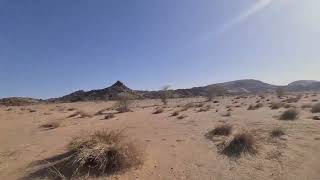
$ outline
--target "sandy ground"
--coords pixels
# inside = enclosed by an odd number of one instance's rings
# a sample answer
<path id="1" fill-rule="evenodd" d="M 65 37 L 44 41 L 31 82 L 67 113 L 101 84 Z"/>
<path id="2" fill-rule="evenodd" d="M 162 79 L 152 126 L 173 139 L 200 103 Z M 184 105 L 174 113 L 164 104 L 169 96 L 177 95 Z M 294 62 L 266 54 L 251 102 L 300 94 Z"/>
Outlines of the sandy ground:
<path id="1" fill-rule="evenodd" d="M 320 100 L 320 95 L 304 97 L 297 103 L 291 103 L 300 110 L 299 120 L 293 121 L 281 121 L 277 119 L 285 109 L 270 110 L 268 103 L 278 101 L 276 97 L 269 95 L 261 101 L 259 96 L 249 96 L 248 98 L 236 99 L 232 97 L 218 98 L 219 103 L 204 102 L 205 106 L 210 103 L 211 109 L 205 112 L 198 112 L 199 108 L 193 107 L 179 114 L 187 116 L 182 119 L 170 116 L 172 112 L 179 109 L 189 102 L 200 102 L 205 100 L 200 98 L 170 100 L 163 113 L 153 114 L 156 107 L 161 105 L 160 100 L 150 100 L 136 101 L 131 104 L 133 112 L 116 114 L 114 118 L 105 120 L 103 115 L 97 115 L 92 117 L 80 118 L 76 117 L 68 118 L 68 116 L 78 110 L 93 114 L 104 108 L 112 107 L 115 102 L 93 102 L 38 105 L 19 107 L 0 107 L 0 179 L 10 180 L 26 177 L 31 173 L 41 167 L 33 166 L 35 162 L 66 152 L 66 146 L 72 137 L 80 135 L 87 131 L 93 131 L 99 129 L 124 129 L 127 136 L 145 150 L 145 157 L 144 164 L 138 168 L 131 169 L 121 174 L 100 178 L 104 179 L 144 179 L 148 180 L 155 179 L 164 180 L 183 179 L 194 180 L 199 179 L 226 180 L 251 179 L 320 180 L 320 121 L 312 120 L 313 116 L 318 115 L 311 113 L 309 108 L 304 109 L 300 107 L 305 104 L 314 104 L 313 100 Z M 255 135 L 258 145 L 258 153 L 254 155 L 246 155 L 236 159 L 231 159 L 224 155 L 218 153 L 217 146 L 225 138 L 218 138 L 214 141 L 207 139 L 204 135 L 211 129 L 220 124 L 229 124 L 233 126 L 233 134 L 244 129 Z M 270 138 L 270 131 L 277 127 L 282 127 L 287 134 L 279 138 Z M 47 122 L 59 122 L 60 126 L 56 129 L 45 130 L 38 127 Z M 254 104 L 259 99 L 265 106 L 255 110 L 246 110 L 250 104 Z M 222 116 L 227 112 L 228 106 L 232 109 L 230 117 Z"/>

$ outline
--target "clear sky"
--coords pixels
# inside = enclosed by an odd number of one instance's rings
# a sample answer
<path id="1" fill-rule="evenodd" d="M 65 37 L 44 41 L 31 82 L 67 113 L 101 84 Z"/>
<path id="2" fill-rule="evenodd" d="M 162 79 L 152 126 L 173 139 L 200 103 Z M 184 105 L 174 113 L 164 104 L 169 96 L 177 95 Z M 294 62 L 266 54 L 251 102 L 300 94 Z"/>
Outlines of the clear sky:
<path id="1" fill-rule="evenodd" d="M 183 88 L 245 78 L 258 79 L 269 83 L 282 84 L 301 79 L 311 79 L 320 80 L 320 0 L 177 0 L 0 0 L 0 97 L 17 96 L 25 96 L 43 98 L 61 96 L 76 90 L 82 89 L 86 90 L 107 87 L 117 80 L 121 80 L 132 89 L 158 89 L 164 85 L 170 84 L 174 88 Z"/>

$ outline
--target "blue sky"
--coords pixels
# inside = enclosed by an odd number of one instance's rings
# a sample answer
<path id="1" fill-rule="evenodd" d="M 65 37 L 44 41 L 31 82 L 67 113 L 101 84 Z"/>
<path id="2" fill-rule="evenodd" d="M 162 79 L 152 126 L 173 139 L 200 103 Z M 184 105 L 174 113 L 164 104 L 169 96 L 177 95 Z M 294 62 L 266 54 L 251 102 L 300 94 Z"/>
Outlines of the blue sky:
<path id="1" fill-rule="evenodd" d="M 320 79 L 320 22 L 320 0 L 243 0 L 239 1 L 231 0 L 92 0 L 34 0 L 30 1 L 16 0 L 0 0 L 0 97 L 17 96 L 24 96 L 44 98 L 60 96 L 81 89 L 87 90 L 107 87 L 117 80 L 121 80 L 131 88 L 136 89 L 158 89 L 164 85 L 170 84 L 174 88 L 182 88 L 209 84 L 219 82 L 247 78 L 258 79 L 269 83 L 283 84 L 300 79 Z"/>

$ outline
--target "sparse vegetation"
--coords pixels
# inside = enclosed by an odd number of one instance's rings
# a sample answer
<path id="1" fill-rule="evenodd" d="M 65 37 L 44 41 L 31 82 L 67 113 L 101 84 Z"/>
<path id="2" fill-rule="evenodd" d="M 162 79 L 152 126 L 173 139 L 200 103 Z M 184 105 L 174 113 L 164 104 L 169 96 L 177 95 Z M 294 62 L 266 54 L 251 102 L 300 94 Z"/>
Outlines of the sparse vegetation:
<path id="1" fill-rule="evenodd" d="M 283 87 L 278 87 L 276 90 L 276 94 L 278 98 L 280 98 L 284 96 L 285 94 L 285 88 Z"/>
<path id="2" fill-rule="evenodd" d="M 218 126 L 213 129 L 206 134 L 206 137 L 210 139 L 215 136 L 229 136 L 231 134 L 232 130 L 232 126 L 230 125 L 222 125 Z"/>
<path id="3" fill-rule="evenodd" d="M 170 115 L 173 116 L 178 116 L 179 115 L 179 111 L 175 111 Z"/>
<path id="4" fill-rule="evenodd" d="M 218 145 L 218 146 L 220 153 L 221 153 L 230 157 L 238 157 L 242 155 L 243 154 L 254 154 L 257 152 L 256 143 L 254 136 L 248 132 L 240 132 L 242 133 L 235 134 L 233 138 L 230 140 L 225 141 L 222 143 Z"/>
<path id="5" fill-rule="evenodd" d="M 263 105 L 262 103 L 258 103 L 255 105 L 250 105 L 248 108 L 248 110 L 256 110 L 264 106 Z"/>
<path id="6" fill-rule="evenodd" d="M 207 88 L 207 92 L 206 97 L 207 97 L 207 101 L 211 101 L 217 96 L 221 96 L 227 94 L 227 91 L 223 88 L 219 86 L 215 85 L 217 86 L 211 86 Z"/>
<path id="7" fill-rule="evenodd" d="M 313 113 L 320 113 L 320 103 L 316 103 L 318 104 L 313 105 L 311 111 Z"/>
<path id="8" fill-rule="evenodd" d="M 124 170 L 132 167 L 137 166 L 143 163 L 142 155 L 142 151 L 134 144 L 126 141 L 122 131 L 111 131 L 103 130 L 101 131 L 97 131 L 90 135 L 84 136 L 83 135 L 75 138 L 69 143 L 68 148 L 71 152 L 74 152 L 71 159 L 73 168 L 74 170 L 73 175 L 80 175 L 84 174 L 95 175 L 101 175 L 108 174 Z"/>
<path id="9" fill-rule="evenodd" d="M 200 112 L 205 112 L 210 110 L 211 106 L 210 105 L 206 105 L 208 106 L 202 107 L 197 111 Z"/>
<path id="10" fill-rule="evenodd" d="M 180 119 L 183 119 L 187 116 L 183 115 L 181 115 L 176 118 Z"/>
<path id="11" fill-rule="evenodd" d="M 59 127 L 60 125 L 60 123 L 58 122 L 50 122 L 40 125 L 40 128 L 47 130 L 55 129 Z"/>
<path id="12" fill-rule="evenodd" d="M 130 106 L 129 108 L 131 102 L 130 99 L 129 95 L 124 93 L 123 93 L 119 95 L 119 100 L 117 102 L 115 106 L 116 108 L 115 107 L 116 111 L 118 111 L 120 113 L 130 112 L 131 111 Z"/>
<path id="13" fill-rule="evenodd" d="M 155 114 L 159 114 L 164 112 L 164 109 L 162 108 L 156 108 L 156 110 L 152 113 Z"/>
<path id="14" fill-rule="evenodd" d="M 320 116 L 315 116 L 311 119 L 316 120 L 320 120 Z"/>
<path id="15" fill-rule="evenodd" d="M 116 116 L 112 113 L 109 113 L 105 115 L 104 119 L 110 119 L 115 117 Z"/>
<path id="16" fill-rule="evenodd" d="M 221 115 L 224 117 L 230 117 L 231 115 L 231 113 L 229 112 L 227 112 Z"/>
<path id="17" fill-rule="evenodd" d="M 304 104 L 300 107 L 303 109 L 305 109 L 312 108 L 312 104 Z"/>
<path id="18" fill-rule="evenodd" d="M 278 128 L 273 129 L 271 132 L 271 137 L 275 137 L 273 138 L 278 137 L 285 135 L 285 133 L 283 129 L 278 127 Z"/>
<path id="19" fill-rule="evenodd" d="M 280 120 L 294 120 L 298 118 L 299 113 L 297 109 L 291 108 L 293 109 L 289 109 L 285 111 L 284 111 L 280 117 Z"/>
<path id="20" fill-rule="evenodd" d="M 79 110 L 75 112 L 68 116 L 68 118 L 77 117 L 78 116 L 79 118 L 83 118 L 90 117 L 88 118 L 92 117 L 92 115 L 86 112 Z"/>
<path id="21" fill-rule="evenodd" d="M 166 105 L 167 105 L 168 101 L 167 99 L 169 98 L 169 90 L 170 86 L 168 85 L 166 86 L 164 86 L 161 91 L 160 94 L 160 98 L 163 104 Z"/>
<path id="22" fill-rule="evenodd" d="M 273 110 L 278 109 L 282 107 L 284 107 L 284 103 L 280 102 L 273 102 L 272 104 L 271 102 L 270 108 Z"/>

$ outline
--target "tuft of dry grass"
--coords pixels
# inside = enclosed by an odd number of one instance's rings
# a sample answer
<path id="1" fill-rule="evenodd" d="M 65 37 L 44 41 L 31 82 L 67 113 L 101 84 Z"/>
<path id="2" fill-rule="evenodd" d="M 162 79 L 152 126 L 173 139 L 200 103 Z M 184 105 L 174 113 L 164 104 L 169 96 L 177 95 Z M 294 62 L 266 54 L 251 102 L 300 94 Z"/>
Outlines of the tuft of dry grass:
<path id="1" fill-rule="evenodd" d="M 320 120 L 320 116 L 315 116 L 311 119 L 316 120 Z"/>
<path id="2" fill-rule="evenodd" d="M 299 113 L 297 109 L 291 108 L 293 109 L 289 109 L 283 112 L 281 115 L 279 119 L 282 120 L 294 120 L 298 118 Z"/>
<path id="3" fill-rule="evenodd" d="M 209 139 L 212 139 L 212 137 L 217 136 L 229 136 L 232 132 L 232 126 L 230 125 L 222 125 L 218 126 L 208 132 L 208 134 L 207 132 L 205 136 Z"/>
<path id="4" fill-rule="evenodd" d="M 316 104 L 312 106 L 311 112 L 314 113 L 320 113 L 320 103 L 316 103 Z"/>
<path id="5" fill-rule="evenodd" d="M 303 109 L 307 109 L 312 108 L 312 104 L 304 104 L 300 107 Z"/>
<path id="6" fill-rule="evenodd" d="M 40 125 L 40 128 L 47 130 L 55 129 L 59 127 L 60 125 L 60 123 L 58 122 L 50 122 Z"/>
<path id="7" fill-rule="evenodd" d="M 88 118 L 86 117 L 91 118 L 92 116 L 92 115 L 86 112 L 80 110 L 78 111 L 77 111 L 68 116 L 68 118 L 77 117 L 78 116 L 80 118 Z"/>
<path id="8" fill-rule="evenodd" d="M 278 109 L 282 107 L 284 107 L 284 103 L 280 102 L 272 102 L 270 106 L 271 109 L 273 110 Z"/>
<path id="9" fill-rule="evenodd" d="M 172 113 L 171 116 L 178 116 L 179 115 L 179 111 L 176 111 Z"/>
<path id="10" fill-rule="evenodd" d="M 125 137 L 121 131 L 113 131 L 101 130 L 85 136 L 81 135 L 81 136 L 75 138 L 69 143 L 68 148 L 71 152 L 74 152 L 71 159 L 73 168 L 74 170 L 73 175 L 83 174 L 98 175 L 103 175 L 125 170 L 126 169 L 140 165 L 143 163 L 142 158 L 143 152 L 134 144 L 126 141 Z"/>
<path id="11" fill-rule="evenodd" d="M 285 135 L 285 133 L 283 129 L 278 127 L 279 128 L 274 128 L 271 132 L 271 134 L 270 132 L 271 137 L 275 138 L 278 137 Z"/>
<path id="12" fill-rule="evenodd" d="M 159 114 L 164 112 L 164 109 L 162 108 L 156 108 L 156 110 L 152 113 L 155 114 Z"/>
<path id="13" fill-rule="evenodd" d="M 195 104 L 191 102 L 186 104 L 181 108 L 180 112 L 181 110 L 181 112 L 186 111 L 195 106 Z M 199 106 L 201 107 L 204 105 L 201 103 L 199 103 Z"/>
<path id="14" fill-rule="evenodd" d="M 230 117 L 231 115 L 231 113 L 229 112 L 227 112 L 221 115 L 224 117 Z"/>
<path id="15" fill-rule="evenodd" d="M 181 115 L 176 118 L 181 119 L 183 119 L 188 116 L 182 115 Z"/>
<path id="16" fill-rule="evenodd" d="M 115 117 L 116 116 L 112 113 L 109 113 L 105 115 L 104 119 L 110 119 Z"/>
<path id="17" fill-rule="evenodd" d="M 263 105 L 262 103 L 258 103 L 255 105 L 250 105 L 247 110 L 256 110 L 264 106 Z"/>
<path id="18" fill-rule="evenodd" d="M 221 154 L 227 155 L 229 157 L 239 157 L 243 154 L 254 154 L 257 152 L 256 143 L 254 136 L 248 132 L 242 132 L 234 135 L 232 139 L 225 141 L 222 143 L 218 145 L 219 150 Z"/>
<path id="19" fill-rule="evenodd" d="M 200 112 L 205 112 L 210 110 L 211 106 L 210 105 L 206 105 L 208 106 L 202 107 L 197 111 Z"/>

